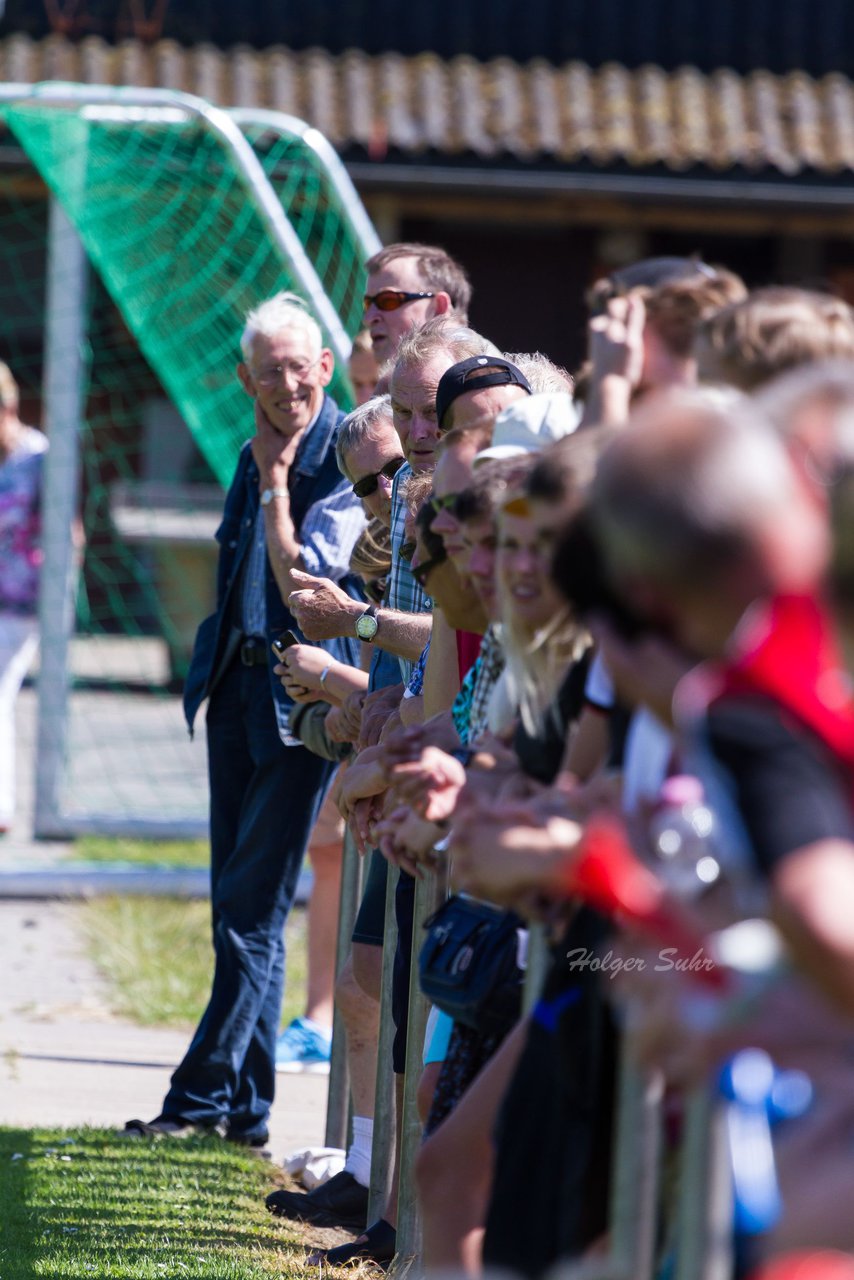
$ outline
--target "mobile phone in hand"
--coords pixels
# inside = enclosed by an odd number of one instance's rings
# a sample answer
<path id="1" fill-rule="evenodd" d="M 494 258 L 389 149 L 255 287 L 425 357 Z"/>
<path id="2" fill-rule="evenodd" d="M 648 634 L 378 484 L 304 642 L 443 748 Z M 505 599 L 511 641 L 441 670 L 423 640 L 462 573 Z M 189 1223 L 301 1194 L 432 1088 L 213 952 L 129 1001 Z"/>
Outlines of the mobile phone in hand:
<path id="1" fill-rule="evenodd" d="M 277 657 L 281 658 L 288 647 L 300 643 L 299 639 L 292 630 L 286 631 L 272 642 L 272 648 Z"/>

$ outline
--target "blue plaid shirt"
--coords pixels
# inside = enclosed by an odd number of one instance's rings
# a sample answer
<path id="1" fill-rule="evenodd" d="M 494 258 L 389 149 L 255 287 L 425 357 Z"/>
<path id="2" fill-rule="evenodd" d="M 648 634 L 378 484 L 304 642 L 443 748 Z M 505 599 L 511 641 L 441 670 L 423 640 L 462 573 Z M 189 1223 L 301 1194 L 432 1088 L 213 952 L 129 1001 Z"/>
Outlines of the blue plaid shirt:
<path id="1" fill-rule="evenodd" d="M 338 582 L 350 573 L 349 564 L 354 547 L 366 524 L 362 502 L 353 494 L 351 484 L 342 478 L 341 484 L 328 495 L 311 506 L 304 518 L 300 532 L 301 558 L 308 573 Z M 266 632 L 265 571 L 267 551 L 263 508 L 259 507 L 243 583 L 242 616 L 244 634 L 263 637 Z M 359 646 L 355 636 L 319 642 L 337 660 L 359 666 Z M 313 468 L 317 465 L 318 445 L 312 438 L 313 421 L 297 453 L 295 467 Z"/>
<path id="2" fill-rule="evenodd" d="M 397 472 L 393 480 L 391 500 L 391 568 L 387 579 L 386 602 L 389 608 L 408 613 L 427 613 L 432 611 L 432 602 L 414 578 L 407 562 L 400 557 L 400 550 L 406 540 L 405 525 L 407 510 L 404 498 L 406 485 L 413 472 L 409 464 L 404 464 Z M 404 684 L 408 683 L 415 664 L 407 659 L 398 658 Z"/>

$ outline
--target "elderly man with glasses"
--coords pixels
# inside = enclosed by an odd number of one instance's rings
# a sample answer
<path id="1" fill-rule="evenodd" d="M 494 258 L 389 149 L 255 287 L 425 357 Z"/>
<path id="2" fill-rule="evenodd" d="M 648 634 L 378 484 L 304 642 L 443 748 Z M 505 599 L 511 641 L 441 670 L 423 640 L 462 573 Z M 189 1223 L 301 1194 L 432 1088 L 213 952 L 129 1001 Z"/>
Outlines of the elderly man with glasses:
<path id="1" fill-rule="evenodd" d="M 189 727 L 206 698 L 210 790 L 211 896 L 215 963 L 210 1001 L 184 1058 L 176 1070 L 159 1116 L 150 1122 L 129 1121 L 124 1133 L 137 1137 L 213 1132 L 250 1147 L 264 1147 L 275 1088 L 275 1061 L 285 962 L 283 934 L 307 842 L 334 768 L 289 736 L 290 699 L 274 674 L 270 642 L 295 624 L 286 603 L 297 569 L 306 569 L 357 589 L 349 574 L 350 553 L 365 523 L 361 504 L 338 470 L 335 445 L 342 413 L 326 393 L 335 365 L 316 322 L 296 295 L 281 293 L 249 313 L 241 340 L 240 382 L 254 403 L 255 434 L 242 448 L 218 532 L 217 611 L 200 625 L 183 700 Z M 354 648 L 338 641 L 339 656 L 355 658 Z"/>

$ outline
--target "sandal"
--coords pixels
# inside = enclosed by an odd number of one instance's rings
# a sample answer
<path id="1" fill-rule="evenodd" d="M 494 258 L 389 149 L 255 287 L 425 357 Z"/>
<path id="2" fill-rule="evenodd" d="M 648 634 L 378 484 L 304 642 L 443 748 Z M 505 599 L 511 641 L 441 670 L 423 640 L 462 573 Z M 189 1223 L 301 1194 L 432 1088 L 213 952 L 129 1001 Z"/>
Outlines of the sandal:
<path id="1" fill-rule="evenodd" d="M 323 1257 L 329 1266 L 341 1266 L 353 1261 L 370 1260 L 380 1263 L 390 1262 L 394 1257 L 396 1250 L 396 1229 L 382 1218 L 372 1224 L 353 1242 L 328 1250 Z"/>

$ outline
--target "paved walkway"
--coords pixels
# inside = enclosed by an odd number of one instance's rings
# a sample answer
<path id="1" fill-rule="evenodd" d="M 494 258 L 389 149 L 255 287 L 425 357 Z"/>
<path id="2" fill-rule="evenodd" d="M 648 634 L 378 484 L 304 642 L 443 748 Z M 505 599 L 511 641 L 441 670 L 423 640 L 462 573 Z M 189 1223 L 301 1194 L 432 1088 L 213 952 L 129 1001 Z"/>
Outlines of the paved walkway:
<path id="1" fill-rule="evenodd" d="M 180 1059 L 188 1041 L 185 1033 L 145 1028 L 112 1017 L 107 1009 L 102 981 L 83 950 L 74 919 L 79 908 L 71 903 L 0 900 L 0 1124 L 27 1127 L 41 1125 L 119 1127 L 130 1117 L 149 1119 L 158 1113 L 171 1071 Z M 279 1078 L 279 1096 L 272 1115 L 271 1149 L 277 1161 L 298 1147 L 322 1145 L 325 1117 L 327 1077 L 289 1076 Z"/>
<path id="2" fill-rule="evenodd" d="M 14 829 L 0 841 L 0 1124 L 119 1127 L 130 1117 L 149 1119 L 158 1113 L 171 1073 L 187 1046 L 187 1033 L 142 1028 L 110 1015 L 101 978 L 85 953 L 74 919 L 79 907 L 67 899 L 99 892 L 174 892 L 198 895 L 207 892 L 207 873 L 142 872 L 137 868 L 75 867 L 72 842 L 33 840 L 36 691 L 27 686 L 18 701 L 17 810 Z M 204 735 L 189 744 L 176 698 L 85 690 L 75 694 L 70 734 L 71 792 L 76 803 L 121 814 L 122 807 L 151 802 L 152 794 L 181 815 L 203 818 L 207 803 Z M 281 1076 L 271 1127 L 271 1148 L 277 1160 L 296 1148 L 323 1144 L 327 1080 L 325 1076 Z M 157 646 L 150 642 L 104 644 L 89 642 L 77 646 L 76 675 L 159 681 Z"/>

